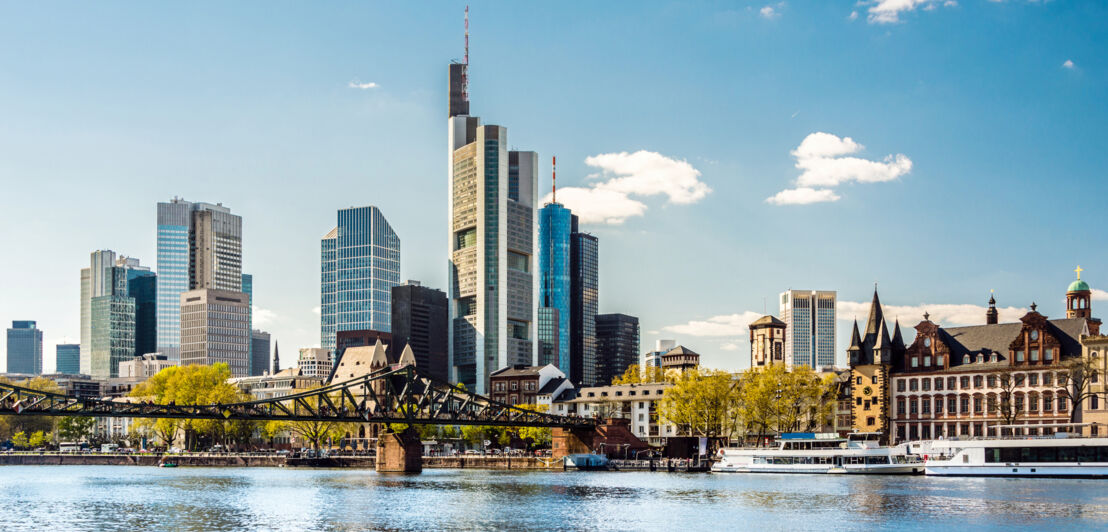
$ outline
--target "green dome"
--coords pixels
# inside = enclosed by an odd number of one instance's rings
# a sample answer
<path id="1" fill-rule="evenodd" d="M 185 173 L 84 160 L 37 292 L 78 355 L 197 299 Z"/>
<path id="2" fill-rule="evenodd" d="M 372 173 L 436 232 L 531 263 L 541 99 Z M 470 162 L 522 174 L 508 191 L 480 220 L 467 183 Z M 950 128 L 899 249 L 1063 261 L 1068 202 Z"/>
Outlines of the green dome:
<path id="1" fill-rule="evenodd" d="M 1068 287 L 1067 292 L 1090 291 L 1090 286 L 1084 281 L 1079 279 L 1072 282 Z"/>

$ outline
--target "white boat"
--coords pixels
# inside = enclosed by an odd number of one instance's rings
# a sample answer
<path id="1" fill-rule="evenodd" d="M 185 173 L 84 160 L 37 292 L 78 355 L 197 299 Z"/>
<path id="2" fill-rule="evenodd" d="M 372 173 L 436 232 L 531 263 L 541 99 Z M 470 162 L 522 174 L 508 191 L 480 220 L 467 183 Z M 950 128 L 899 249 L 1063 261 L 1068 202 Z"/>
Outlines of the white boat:
<path id="1" fill-rule="evenodd" d="M 575 454 L 565 456 L 563 464 L 565 469 L 573 469 L 585 471 L 594 470 L 607 470 L 609 461 L 607 456 L 598 454 L 585 453 Z"/>
<path id="2" fill-rule="evenodd" d="M 917 456 L 909 453 L 905 446 L 887 447 L 879 444 L 880 433 L 852 433 L 845 439 L 835 434 L 792 433 L 780 435 L 777 448 L 726 448 L 719 451 L 718 460 L 710 470 L 716 473 L 757 473 L 880 474 L 921 474 L 924 468 L 922 460 Z"/>
<path id="3" fill-rule="evenodd" d="M 1084 437 L 1064 432 L 1059 432 L 1049 436 L 1022 436 L 991 438 L 934 440 L 930 442 L 930 451 L 925 460 L 926 474 L 934 476 L 994 476 L 1017 477 L 1062 477 L 1087 478 L 1108 477 L 1108 437 Z"/>

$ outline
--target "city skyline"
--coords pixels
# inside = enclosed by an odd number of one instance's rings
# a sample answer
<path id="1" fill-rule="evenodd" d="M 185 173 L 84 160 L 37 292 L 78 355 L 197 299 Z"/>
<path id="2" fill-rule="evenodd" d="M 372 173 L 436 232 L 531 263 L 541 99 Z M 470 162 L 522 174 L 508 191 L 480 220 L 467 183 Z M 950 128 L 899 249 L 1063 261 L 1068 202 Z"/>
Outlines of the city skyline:
<path id="1" fill-rule="evenodd" d="M 852 319 L 864 319 L 874 279 L 879 281 L 889 320 L 899 317 L 906 334 L 926 310 L 942 325 L 983 324 L 989 292 L 995 290 L 1002 321 L 1011 321 L 1034 302 L 1051 318 L 1064 316 L 1063 289 L 1080 263 L 1098 301 L 1108 298 L 1107 254 L 1083 228 L 1098 228 L 1097 198 L 1103 194 L 1100 126 L 1108 112 L 1103 93 L 1108 65 L 1089 34 L 1104 33 L 1105 7 L 1014 2 L 885 12 L 853 6 L 791 2 L 764 13 L 764 3 L 696 15 L 655 3 L 627 13 L 611 6 L 580 14 L 533 7 L 474 5 L 471 90 L 475 116 L 511 128 L 513 142 L 538 152 L 539 191 L 550 183 L 544 157 L 562 157 L 561 201 L 581 216 L 584 229 L 602 238 L 599 313 L 624 312 L 640 317 L 643 347 L 670 337 L 702 354 L 704 365 L 732 369 L 747 367 L 746 323 L 775 311 L 774 297 L 793 286 L 838 290 L 836 362 L 843 364 Z M 40 24 L 11 25 L 0 43 L 32 43 L 42 49 L 40 65 L 0 56 L 19 82 L 0 88 L 0 101 L 21 102 L 27 109 L 6 108 L 0 139 L 13 151 L 0 159 L 0 176 L 19 187 L 48 186 L 54 193 L 52 218 L 34 233 L 6 223 L 0 234 L 26 258 L 0 266 L 7 284 L 0 302 L 0 322 L 34 319 L 45 334 L 43 353 L 80 336 L 77 272 L 93 249 L 117 249 L 156 265 L 153 204 L 175 195 L 223 203 L 241 217 L 250 242 L 241 268 L 258 277 L 253 324 L 295 348 L 318 345 L 319 228 L 333 225 L 334 210 L 350 205 L 380 204 L 405 245 L 401 276 L 445 291 L 441 229 L 445 222 L 441 119 L 446 61 L 461 57 L 461 4 L 401 11 L 391 6 L 361 6 L 330 36 L 324 30 L 340 13 L 323 9 L 286 43 L 277 38 L 297 22 L 296 9 L 263 19 L 246 33 L 188 47 L 169 46 L 189 34 L 184 23 L 150 8 L 87 13 L 88 26 L 52 20 L 47 6 L 22 6 L 23 18 Z M 103 194 L 95 183 L 110 176 L 135 184 L 113 194 L 114 216 L 94 216 L 87 199 Z M 43 217 L 34 204 L 10 193 L 0 201 L 11 220 Z M 379 20 L 424 19 L 428 34 L 404 35 Z M 1050 30 L 1050 40 L 1030 45 L 1020 39 L 1031 27 L 1079 27 L 1081 31 Z M 248 8 L 224 5 L 215 9 L 238 23 L 255 14 Z M 182 7 L 179 19 L 215 29 L 220 25 Z M 140 32 L 153 50 L 118 50 Z M 815 42 L 831 38 L 840 46 L 806 58 Z M 1052 242 L 1052 254 L 1023 253 L 1034 242 Z M 930 42 L 940 27 L 950 28 L 948 42 Z M 536 63 L 567 77 L 537 75 Z M 559 30 L 532 20 L 565 19 Z M 1015 65 L 1003 61 L 1012 52 L 1026 59 Z M 206 66 L 221 44 L 228 53 Z M 217 96 L 204 88 L 207 84 L 228 88 Z M 621 62 L 618 75 L 603 72 L 613 62 Z M 639 29 L 612 28 L 611 19 Z M 263 52 L 250 39 L 274 45 Z M 150 67 L 156 53 L 167 66 Z"/>

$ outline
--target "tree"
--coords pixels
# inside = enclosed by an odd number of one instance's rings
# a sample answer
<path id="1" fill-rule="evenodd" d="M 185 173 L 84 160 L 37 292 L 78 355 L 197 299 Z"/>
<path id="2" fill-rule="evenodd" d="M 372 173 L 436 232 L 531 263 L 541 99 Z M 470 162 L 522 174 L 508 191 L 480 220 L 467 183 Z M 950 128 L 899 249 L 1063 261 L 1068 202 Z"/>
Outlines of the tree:
<path id="1" fill-rule="evenodd" d="M 718 437 L 731 437 L 736 428 L 736 419 L 735 412 L 738 406 L 737 384 L 729 372 L 703 369 L 685 371 L 667 391 L 658 403 L 658 411 L 659 417 L 678 426 L 682 431 L 691 435 L 713 438 Z"/>
<path id="2" fill-rule="evenodd" d="M 291 421 L 286 423 L 286 429 L 311 445 L 313 449 L 318 450 L 326 440 L 339 440 L 348 432 L 357 431 L 355 423 L 343 423 L 326 420 L 312 420 L 310 421 Z M 319 413 L 322 402 L 318 395 L 304 397 L 304 401 L 312 410 Z M 300 403 L 292 404 L 294 412 L 305 414 L 309 413 Z M 304 391 L 310 391 L 317 388 L 308 388 Z M 337 396 L 334 402 L 338 402 Z"/>
<path id="3" fill-rule="evenodd" d="M 530 445 L 532 448 L 539 447 L 545 447 L 551 444 L 552 440 L 552 429 L 548 427 L 520 427 L 517 432 L 518 437 L 522 440 L 530 440 Z M 542 413 L 546 413 L 550 408 L 546 405 L 540 405 L 522 404 L 516 406 L 522 409 Z"/>
<path id="4" fill-rule="evenodd" d="M 43 431 L 35 431 L 28 440 L 30 447 L 35 448 L 41 447 L 49 443 L 51 439 L 50 435 Z"/>
<path id="5" fill-rule="evenodd" d="M 57 425 L 59 438 L 63 441 L 70 441 L 75 442 L 84 440 L 91 436 L 96 425 L 96 419 L 92 417 L 74 416 L 69 417 L 63 417 L 58 420 Z"/>
<path id="6" fill-rule="evenodd" d="M 737 427 L 745 434 L 753 433 L 759 436 L 776 433 L 804 430 L 816 430 L 831 423 L 836 397 L 837 388 L 834 374 L 822 376 L 806 366 L 797 367 L 790 371 L 782 363 L 761 368 L 748 370 L 739 378 L 738 393 L 738 407 L 735 414 Z"/>
<path id="7" fill-rule="evenodd" d="M 166 405 L 190 405 L 223 404 L 248 401 L 253 398 L 226 381 L 231 377 L 229 366 L 225 362 L 208 366 L 194 365 L 168 367 L 135 388 L 130 395 L 136 399 Z M 244 434 L 252 434 L 257 424 L 247 421 L 201 420 L 160 420 L 144 422 L 139 426 L 155 433 L 167 446 L 172 444 L 179 429 L 184 431 L 186 448 L 195 449 L 203 442 L 227 444 L 229 439 L 241 442 Z"/>
<path id="8" fill-rule="evenodd" d="M 28 434 L 38 431 L 53 434 L 56 418 L 47 416 L 13 415 L 7 416 L 0 416 L 0 439 L 6 439 L 11 437 L 17 432 Z M 0 378 L 1 382 L 48 393 L 61 393 L 62 391 L 55 382 L 43 377 L 36 377 L 31 379 L 13 383 L 10 379 Z"/>
<path id="9" fill-rule="evenodd" d="M 14 447 L 18 449 L 25 449 L 31 446 L 30 442 L 25 432 L 20 431 L 13 434 L 11 438 L 11 442 Z"/>
<path id="10" fill-rule="evenodd" d="M 1069 359 L 1061 364 L 1066 370 L 1059 375 L 1059 386 L 1063 388 L 1061 395 L 1069 399 L 1070 403 L 1070 423 L 1075 423 L 1081 402 L 1098 394 L 1091 389 L 1091 385 L 1097 382 L 1099 378 L 1097 368 L 1099 361 L 1098 357 L 1085 356 Z"/>
<path id="11" fill-rule="evenodd" d="M 1016 368 L 1008 366 L 998 368 L 992 371 L 990 377 L 994 377 L 997 381 L 997 386 L 1000 390 L 995 404 L 995 412 L 1003 421 L 1003 425 L 1014 425 L 1020 414 L 1020 410 L 1017 406 L 1015 395 L 1017 388 L 1022 385 L 1023 375 L 1018 373 Z M 1002 433 L 1006 430 L 1001 428 Z"/>

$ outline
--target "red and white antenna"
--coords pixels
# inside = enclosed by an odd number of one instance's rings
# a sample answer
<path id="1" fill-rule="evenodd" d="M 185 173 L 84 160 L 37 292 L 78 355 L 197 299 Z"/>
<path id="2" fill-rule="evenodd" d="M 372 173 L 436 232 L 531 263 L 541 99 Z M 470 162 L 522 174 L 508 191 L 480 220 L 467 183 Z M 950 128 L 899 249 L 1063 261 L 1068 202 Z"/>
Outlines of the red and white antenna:
<path id="1" fill-rule="evenodd" d="M 556 200 L 556 156 L 552 156 L 552 203 L 557 203 Z"/>
<path id="2" fill-rule="evenodd" d="M 465 47 L 464 60 L 463 64 L 466 65 L 462 71 L 462 99 L 468 101 L 468 75 L 469 53 L 469 18 L 468 16 L 469 8 L 468 4 L 465 9 Z"/>

